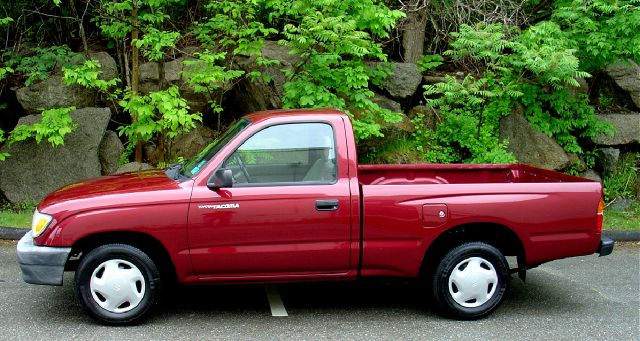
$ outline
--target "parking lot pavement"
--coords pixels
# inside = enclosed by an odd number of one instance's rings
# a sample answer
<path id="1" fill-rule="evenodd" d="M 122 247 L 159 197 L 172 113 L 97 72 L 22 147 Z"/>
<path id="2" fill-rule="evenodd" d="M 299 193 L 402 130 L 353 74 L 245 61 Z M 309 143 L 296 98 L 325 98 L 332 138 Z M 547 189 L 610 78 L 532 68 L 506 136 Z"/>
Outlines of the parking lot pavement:
<path id="1" fill-rule="evenodd" d="M 343 283 L 316 283 L 279 285 L 270 289 L 262 286 L 205 286 L 184 288 L 173 292 L 171 299 L 142 324 L 129 327 L 108 327 L 97 324 L 83 313 L 75 301 L 71 285 L 73 276 L 68 274 L 62 287 L 37 286 L 24 284 L 15 260 L 15 242 L 0 241 L 0 340 L 96 340 L 257 339 L 336 339 L 421 339 L 448 340 L 489 339 L 563 339 L 640 340 L 640 246 L 636 244 L 617 245 L 613 254 L 606 257 L 591 256 L 567 259 L 549 263 L 529 272 L 526 284 L 514 278 L 504 304 L 490 317 L 476 321 L 456 321 L 442 318 L 426 306 L 425 294 L 417 283 L 398 281 L 363 281 Z M 288 316 L 273 316 L 269 301 L 281 299 Z"/>

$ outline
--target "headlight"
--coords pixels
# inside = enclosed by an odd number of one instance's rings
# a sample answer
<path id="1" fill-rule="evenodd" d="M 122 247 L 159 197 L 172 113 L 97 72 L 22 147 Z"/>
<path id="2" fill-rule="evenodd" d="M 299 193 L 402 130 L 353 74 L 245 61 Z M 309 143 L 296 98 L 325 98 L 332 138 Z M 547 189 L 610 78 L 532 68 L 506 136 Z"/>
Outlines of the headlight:
<path id="1" fill-rule="evenodd" d="M 39 212 L 35 209 L 32 221 L 32 234 L 34 238 L 40 236 L 46 229 L 51 222 L 53 218 L 52 216 Z"/>

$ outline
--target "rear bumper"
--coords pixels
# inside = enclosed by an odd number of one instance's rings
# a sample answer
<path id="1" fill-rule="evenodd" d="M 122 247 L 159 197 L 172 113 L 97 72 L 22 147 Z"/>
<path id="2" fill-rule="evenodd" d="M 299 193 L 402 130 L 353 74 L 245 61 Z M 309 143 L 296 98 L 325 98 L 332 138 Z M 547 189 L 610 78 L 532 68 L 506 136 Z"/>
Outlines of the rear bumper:
<path id="1" fill-rule="evenodd" d="M 17 247 L 17 260 L 22 272 L 24 281 L 31 284 L 56 285 L 62 285 L 65 265 L 72 248 L 60 247 L 50 247 L 38 246 L 34 244 L 31 230 L 19 240 Z"/>
<path id="2" fill-rule="evenodd" d="M 611 254 L 613 250 L 614 246 L 614 241 L 608 237 L 604 236 L 601 236 L 601 239 L 597 252 L 600 256 L 605 256 Z"/>

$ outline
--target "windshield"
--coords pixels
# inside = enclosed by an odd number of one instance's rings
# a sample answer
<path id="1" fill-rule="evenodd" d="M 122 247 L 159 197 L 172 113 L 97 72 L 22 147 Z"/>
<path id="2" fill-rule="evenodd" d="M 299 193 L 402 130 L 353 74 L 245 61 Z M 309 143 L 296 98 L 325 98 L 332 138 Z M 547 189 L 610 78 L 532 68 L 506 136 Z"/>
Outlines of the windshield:
<path id="1" fill-rule="evenodd" d="M 184 169 L 183 174 L 188 177 L 191 177 L 197 174 L 203 166 L 207 164 L 211 158 L 216 155 L 219 150 L 223 147 L 241 131 L 251 123 L 248 119 L 243 118 L 231 125 L 231 126 L 226 132 L 216 139 L 195 156 L 188 160 L 184 165 Z"/>

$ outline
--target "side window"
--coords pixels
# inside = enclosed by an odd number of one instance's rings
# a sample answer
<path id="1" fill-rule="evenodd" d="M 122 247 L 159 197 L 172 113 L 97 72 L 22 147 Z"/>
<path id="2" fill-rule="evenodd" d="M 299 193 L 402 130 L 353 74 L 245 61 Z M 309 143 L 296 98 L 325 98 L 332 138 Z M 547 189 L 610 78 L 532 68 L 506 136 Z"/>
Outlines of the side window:
<path id="1" fill-rule="evenodd" d="M 331 125 L 324 123 L 295 123 L 271 126 L 260 131 L 248 139 L 233 153 L 227 159 L 221 167 L 232 170 L 234 181 L 237 185 L 247 184 L 302 183 L 315 184 L 328 184 L 336 182 L 337 172 L 334 135 Z"/>

